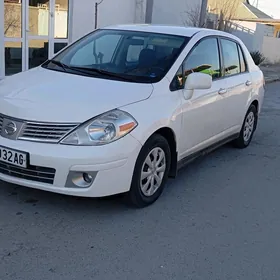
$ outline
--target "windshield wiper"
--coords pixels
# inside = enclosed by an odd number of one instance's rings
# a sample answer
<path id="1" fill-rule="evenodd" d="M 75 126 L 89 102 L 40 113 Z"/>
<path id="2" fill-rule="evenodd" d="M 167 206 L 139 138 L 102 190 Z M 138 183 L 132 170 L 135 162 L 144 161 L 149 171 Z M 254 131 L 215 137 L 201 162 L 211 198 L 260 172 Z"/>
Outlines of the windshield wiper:
<path id="1" fill-rule="evenodd" d="M 92 73 L 96 73 L 104 76 L 121 79 L 121 80 L 125 81 L 134 82 L 139 82 L 139 80 L 128 77 L 123 76 L 122 74 L 114 73 L 99 69 L 95 68 L 91 68 L 75 66 L 68 66 L 68 68 L 74 70 L 87 74 Z"/>
<path id="2" fill-rule="evenodd" d="M 139 82 L 139 80 L 128 77 L 126 77 L 120 74 L 114 73 L 99 69 L 95 68 L 91 68 L 75 66 L 70 66 L 63 63 L 59 61 L 55 60 L 49 60 L 48 63 L 50 63 L 50 62 L 60 67 L 66 72 L 67 72 L 67 69 L 70 70 L 78 72 L 84 74 L 92 76 L 92 73 L 94 73 L 105 76 L 115 78 L 120 79 L 124 81 L 133 82 Z"/>
<path id="3" fill-rule="evenodd" d="M 59 61 L 55 60 L 49 60 L 48 63 L 50 63 L 50 62 L 56 65 L 61 67 L 61 69 L 62 67 L 64 71 L 67 72 L 67 70 L 65 69 L 69 68 L 69 66 Z"/>

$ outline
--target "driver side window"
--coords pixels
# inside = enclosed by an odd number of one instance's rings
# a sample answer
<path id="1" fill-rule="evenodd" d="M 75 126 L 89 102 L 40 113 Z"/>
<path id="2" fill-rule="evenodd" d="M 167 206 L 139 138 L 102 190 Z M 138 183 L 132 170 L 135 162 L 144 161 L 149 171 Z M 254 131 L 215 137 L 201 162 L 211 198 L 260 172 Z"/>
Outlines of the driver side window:
<path id="1" fill-rule="evenodd" d="M 191 52 L 187 57 L 178 71 L 172 82 L 171 87 L 172 91 L 176 90 L 183 89 L 186 80 L 188 76 L 192 73 L 198 72 L 208 74 L 213 77 L 211 78 L 214 80 L 221 77 L 221 72 L 219 52 L 218 42 L 218 38 L 210 38 L 201 41 Z"/>

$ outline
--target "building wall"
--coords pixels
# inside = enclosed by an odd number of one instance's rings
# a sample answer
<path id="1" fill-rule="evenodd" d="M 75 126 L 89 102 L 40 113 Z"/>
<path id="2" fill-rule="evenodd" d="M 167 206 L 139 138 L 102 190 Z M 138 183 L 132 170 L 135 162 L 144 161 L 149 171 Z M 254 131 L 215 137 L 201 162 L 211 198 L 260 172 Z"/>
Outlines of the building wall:
<path id="1" fill-rule="evenodd" d="M 246 22 L 234 21 L 232 25 L 231 33 L 241 39 L 249 50 L 250 52 L 255 51 L 260 51 L 265 57 L 267 63 L 280 63 L 280 38 L 276 38 L 272 36 L 266 36 L 268 28 L 266 25 L 252 22 Z"/>
<path id="2" fill-rule="evenodd" d="M 250 51 L 262 51 L 263 39 L 267 31 L 267 26 L 262 24 L 252 22 L 238 21 L 231 21 L 233 22 L 231 32 L 234 35 L 238 37 L 242 40 L 249 50 Z"/>
<path id="3" fill-rule="evenodd" d="M 222 11 L 226 14 L 224 16 L 227 18 L 257 18 L 254 14 L 247 9 L 243 4 L 245 0 L 239 0 L 228 2 L 230 1 L 220 0 L 208 0 L 208 6 L 209 12 L 213 13 L 214 14 L 220 14 L 221 10 Z"/>
<path id="4" fill-rule="evenodd" d="M 279 36 L 280 30 L 280 24 L 278 25 L 276 25 L 274 31 L 274 37 L 275 37 L 279 38 L 280 34 Z"/>
<path id="5" fill-rule="evenodd" d="M 5 65 L 4 61 L 4 36 L 0 35 L 0 79 L 1 79 L 5 76 L 4 65 Z M 4 2 L 2 1 L 0 1 L 0 34 L 4 34 Z"/>
<path id="6" fill-rule="evenodd" d="M 280 38 L 269 37 L 265 36 L 263 40 L 262 52 L 266 58 L 267 62 L 274 63 L 280 63 L 280 51 L 279 53 L 280 47 Z"/>
<path id="7" fill-rule="evenodd" d="M 104 0 L 98 7 L 98 27 L 102 27 L 114 24 L 121 24 L 134 23 L 136 16 L 136 0 Z M 72 11 L 73 15 L 72 22 L 72 33 L 71 40 L 75 40 L 94 30 L 95 20 L 95 2 L 97 1 L 91 0 L 73 0 L 73 6 Z"/>
<path id="8" fill-rule="evenodd" d="M 152 19 L 152 23 L 157 24 L 183 25 L 189 25 L 188 20 L 190 13 L 197 13 L 200 9 L 202 1 L 200 0 L 192 1 L 194 0 L 177 0 L 173 2 L 170 0 L 154 0 L 154 5 Z"/>
<path id="9" fill-rule="evenodd" d="M 98 27 L 102 27 L 114 24 L 145 23 L 147 0 L 104 0 L 98 7 Z M 191 25 L 187 20 L 190 14 L 194 12 L 198 13 L 197 17 L 199 17 L 200 8 L 202 0 L 175 0 L 176 4 L 169 0 L 154 0 L 152 19 L 152 23 L 159 24 Z M 97 0 L 69 0 L 69 42 L 76 40 L 94 30 L 95 24 L 95 4 Z M 46 35 L 49 11 L 32 7 L 28 10 L 31 22 L 30 35 Z M 55 12 L 56 17 L 55 24 L 55 35 L 64 38 L 66 33 L 65 24 L 61 25 L 58 23 L 65 23 L 67 19 L 66 0 L 60 0 L 61 7 L 59 13 Z M 8 13 L 5 12 L 6 17 L 20 22 L 21 16 L 20 5 L 14 3 Z M 4 49 L 4 37 L 0 35 L 0 78 L 4 76 L 4 66 L 5 62 Z M 4 34 L 4 0 L 0 0 L 0 34 Z M 17 59 L 21 60 L 21 51 L 20 44 L 12 41 L 6 44 L 20 55 L 14 55 Z M 21 37 L 19 30 L 12 25 L 8 30 L 5 36 L 14 37 Z M 34 47 L 45 48 L 44 45 L 36 46 Z M 34 44 L 35 40 L 28 42 Z M 29 53 L 33 49 L 30 46 Z M 10 5 L 5 5 L 6 8 Z M 5 20 L 6 24 L 9 21 Z M 41 41 L 42 44 L 45 42 Z"/>
<path id="10" fill-rule="evenodd" d="M 230 32 L 234 35 L 240 38 L 244 43 L 249 50 L 250 51 L 254 51 L 255 49 L 255 42 L 256 38 L 255 34 L 257 26 L 257 24 L 253 22 L 248 22 L 232 21 L 233 23 L 231 27 L 231 31 Z"/>
<path id="11" fill-rule="evenodd" d="M 70 20 L 70 28 L 71 32 L 70 39 L 71 41 L 75 40 L 93 30 L 94 26 L 94 1 L 92 0 L 86 0 L 80 1 L 72 0 L 72 17 Z"/>
<path id="12" fill-rule="evenodd" d="M 115 24 L 122 24 L 133 23 L 135 22 L 135 18 L 136 0 L 104 0 L 104 1 L 100 6 L 99 10 L 98 27 L 102 27 Z"/>
<path id="13" fill-rule="evenodd" d="M 143 23 L 145 21 L 146 5 L 146 0 L 104 0 L 98 7 L 98 27 L 102 27 L 115 24 Z M 200 10 L 202 0 L 176 0 L 176 6 L 169 0 L 154 0 L 152 19 L 152 23 L 159 24 L 188 25 L 187 22 L 188 13 Z M 73 4 L 72 28 L 71 41 L 75 40 L 94 30 L 95 16 L 95 0 L 81 0 L 83 1 L 72 0 Z"/>

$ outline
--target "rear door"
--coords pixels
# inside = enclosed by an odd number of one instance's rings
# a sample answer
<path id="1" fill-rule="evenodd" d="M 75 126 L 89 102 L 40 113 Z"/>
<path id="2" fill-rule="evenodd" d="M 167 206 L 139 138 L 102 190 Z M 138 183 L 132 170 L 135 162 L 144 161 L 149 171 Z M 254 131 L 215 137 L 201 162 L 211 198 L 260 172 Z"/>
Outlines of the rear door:
<path id="1" fill-rule="evenodd" d="M 225 84 L 225 90 L 220 92 L 220 94 L 223 98 L 222 101 L 224 109 L 224 118 L 227 122 L 223 122 L 224 128 L 223 126 L 223 131 L 230 130 L 238 132 L 243 121 L 245 114 L 244 110 L 245 110 L 248 101 L 253 89 L 252 84 L 251 76 L 248 69 L 244 56 L 243 50 L 238 43 L 230 39 L 225 38 L 221 38 L 220 41 L 223 63 L 224 80 Z"/>

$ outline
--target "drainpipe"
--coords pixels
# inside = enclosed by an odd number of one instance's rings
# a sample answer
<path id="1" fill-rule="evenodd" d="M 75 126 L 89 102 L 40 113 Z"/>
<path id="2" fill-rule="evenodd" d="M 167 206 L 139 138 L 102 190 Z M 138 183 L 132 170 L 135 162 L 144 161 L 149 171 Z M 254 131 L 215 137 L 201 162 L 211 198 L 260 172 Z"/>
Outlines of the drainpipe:
<path id="1" fill-rule="evenodd" d="M 95 5 L 95 29 L 97 29 L 98 25 L 98 7 L 104 0 L 99 1 L 101 2 L 96 2 Z"/>
<path id="2" fill-rule="evenodd" d="M 152 22 L 153 9 L 154 5 L 154 0 L 145 0 L 147 1 L 146 5 L 146 9 L 145 22 L 147 24 L 151 24 Z"/>

